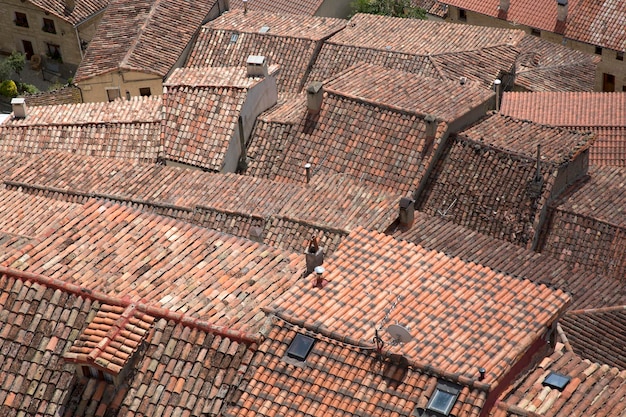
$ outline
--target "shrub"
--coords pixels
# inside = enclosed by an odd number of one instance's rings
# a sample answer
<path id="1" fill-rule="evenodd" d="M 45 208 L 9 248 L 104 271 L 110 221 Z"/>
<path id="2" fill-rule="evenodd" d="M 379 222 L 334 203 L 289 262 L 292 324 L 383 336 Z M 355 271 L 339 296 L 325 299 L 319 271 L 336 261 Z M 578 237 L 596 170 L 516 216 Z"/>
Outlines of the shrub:
<path id="1" fill-rule="evenodd" d="M 35 94 L 39 92 L 39 89 L 35 86 L 31 84 L 25 83 L 17 83 L 18 92 L 20 93 L 31 94 Z"/>
<path id="2" fill-rule="evenodd" d="M 4 80 L 0 85 L 0 95 L 10 98 L 16 97 L 18 94 L 18 90 L 16 85 L 14 81 L 10 80 Z"/>

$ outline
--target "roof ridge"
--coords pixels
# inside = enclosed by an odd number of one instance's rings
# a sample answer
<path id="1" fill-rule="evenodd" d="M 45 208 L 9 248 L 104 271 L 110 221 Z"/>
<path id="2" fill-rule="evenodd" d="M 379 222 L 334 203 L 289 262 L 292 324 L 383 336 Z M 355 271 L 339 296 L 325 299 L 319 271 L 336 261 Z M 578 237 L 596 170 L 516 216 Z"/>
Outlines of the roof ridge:
<path id="1" fill-rule="evenodd" d="M 590 314 L 600 314 L 612 312 L 622 311 L 626 311 L 626 305 L 620 305 L 616 306 L 604 307 L 597 308 L 583 309 L 567 311 L 565 314 L 566 316 L 570 316 Z"/>
<path id="2" fill-rule="evenodd" d="M 99 291 L 90 289 L 55 278 L 53 278 L 0 265 L 0 275 L 7 275 L 20 280 L 33 282 L 46 287 L 75 295 L 81 298 L 85 298 L 105 304 L 127 308 L 131 305 L 135 305 L 136 310 L 153 317 L 173 321 L 187 327 L 195 328 L 202 331 L 227 338 L 237 342 L 248 344 L 260 344 L 264 338 L 260 333 L 252 334 L 242 330 L 237 330 L 224 326 L 218 326 L 196 318 L 151 304 L 144 303 L 143 300 L 136 302 L 127 296 L 123 297 L 111 296 Z"/>
<path id="3" fill-rule="evenodd" d="M 119 64 L 119 67 L 129 66 L 128 62 L 130 58 L 133 54 L 139 42 L 139 40 L 145 31 L 148 24 L 156 13 L 156 10 L 162 1 L 163 0 L 154 0 L 154 2 L 150 8 L 150 10 L 143 23 L 137 32 L 136 36 L 133 39 L 128 50 Z"/>

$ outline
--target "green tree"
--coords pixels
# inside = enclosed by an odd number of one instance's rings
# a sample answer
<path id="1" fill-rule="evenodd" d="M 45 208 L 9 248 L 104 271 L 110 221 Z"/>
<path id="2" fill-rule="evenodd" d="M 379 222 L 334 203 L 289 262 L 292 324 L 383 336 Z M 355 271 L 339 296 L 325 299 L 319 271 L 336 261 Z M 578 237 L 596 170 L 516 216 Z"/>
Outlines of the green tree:
<path id="1" fill-rule="evenodd" d="M 0 95 L 10 98 L 16 97 L 18 94 L 18 90 L 16 85 L 14 81 L 10 80 L 4 80 L 0 85 Z"/>
<path id="2" fill-rule="evenodd" d="M 382 15 L 397 17 L 426 19 L 426 13 L 424 9 L 414 6 L 411 0 L 354 0 L 352 4 L 352 9 L 354 14 L 359 13 L 364 13 Z"/>
<path id="3" fill-rule="evenodd" d="M 6 61 L 7 65 L 20 77 L 25 65 L 25 54 L 15 51 L 13 51 Z"/>

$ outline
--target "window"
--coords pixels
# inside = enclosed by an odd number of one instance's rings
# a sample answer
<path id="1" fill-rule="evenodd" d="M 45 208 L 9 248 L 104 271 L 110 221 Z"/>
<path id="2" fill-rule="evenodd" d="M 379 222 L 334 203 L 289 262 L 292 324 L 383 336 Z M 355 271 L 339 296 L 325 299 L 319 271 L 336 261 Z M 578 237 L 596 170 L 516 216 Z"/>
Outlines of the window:
<path id="1" fill-rule="evenodd" d="M 600 55 L 602 55 L 602 47 L 596 46 L 595 49 L 595 54 Z"/>
<path id="2" fill-rule="evenodd" d="M 615 76 L 611 74 L 603 73 L 603 80 L 602 91 L 605 92 L 611 92 L 615 91 Z"/>
<path id="3" fill-rule="evenodd" d="M 269 32 L 270 28 L 271 27 L 266 26 L 262 26 L 259 31 L 259 33 L 265 33 Z"/>
<path id="4" fill-rule="evenodd" d="M 542 385 L 562 391 L 565 387 L 570 381 L 571 377 L 554 372 L 550 372 L 550 373 L 545 379 L 542 384 Z"/>
<path id="5" fill-rule="evenodd" d="M 144 87 L 139 89 L 140 96 L 151 96 L 151 89 L 148 87 Z"/>
<path id="6" fill-rule="evenodd" d="M 619 51 L 617 52 L 616 53 L 616 60 L 623 61 L 624 59 L 624 53 L 623 51 Z"/>
<path id="7" fill-rule="evenodd" d="M 45 32 L 49 33 L 56 34 L 56 32 L 54 22 L 53 20 L 45 18 L 43 18 L 43 25 L 42 30 Z"/>
<path id="8" fill-rule="evenodd" d="M 541 36 L 541 31 L 539 29 L 531 28 L 531 35 L 539 37 Z"/>
<path id="9" fill-rule="evenodd" d="M 14 21 L 17 26 L 28 28 L 29 27 L 26 14 L 18 12 L 15 12 L 15 21 Z"/>
<path id="10" fill-rule="evenodd" d="M 59 45 L 49 44 L 48 42 L 47 47 L 48 51 L 47 54 L 50 59 L 62 62 L 62 58 L 61 54 L 60 47 Z"/>
<path id="11" fill-rule="evenodd" d="M 107 96 L 108 101 L 111 102 L 121 97 L 120 90 L 119 88 L 115 87 L 108 87 L 106 88 L 105 88 Z"/>
<path id="12" fill-rule="evenodd" d="M 428 410 L 443 416 L 448 416 L 454 405 L 457 399 L 461 389 L 461 387 L 457 385 L 444 381 L 439 381 L 435 390 L 435 391 L 429 401 L 426 408 Z"/>
<path id="13" fill-rule="evenodd" d="M 304 335 L 300 334 L 296 334 L 287 351 L 287 356 L 300 361 L 304 361 L 310 352 L 315 341 L 315 339 L 311 337 Z"/>
<path id="14" fill-rule="evenodd" d="M 238 33 L 234 33 L 231 35 L 230 42 L 231 43 L 236 43 L 238 39 L 239 35 Z"/>
<path id="15" fill-rule="evenodd" d="M 467 17 L 466 10 L 462 9 L 459 9 L 459 20 L 464 21 L 468 20 L 467 19 Z"/>

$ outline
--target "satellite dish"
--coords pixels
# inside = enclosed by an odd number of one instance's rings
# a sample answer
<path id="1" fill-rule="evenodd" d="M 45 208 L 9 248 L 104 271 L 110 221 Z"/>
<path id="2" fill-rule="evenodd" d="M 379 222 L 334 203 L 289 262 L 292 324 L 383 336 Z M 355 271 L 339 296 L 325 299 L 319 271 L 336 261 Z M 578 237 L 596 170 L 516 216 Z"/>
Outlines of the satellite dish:
<path id="1" fill-rule="evenodd" d="M 406 343 L 412 340 L 413 338 L 408 329 L 401 325 L 397 324 L 392 324 L 387 327 L 387 331 L 396 342 L 402 343 Z"/>

